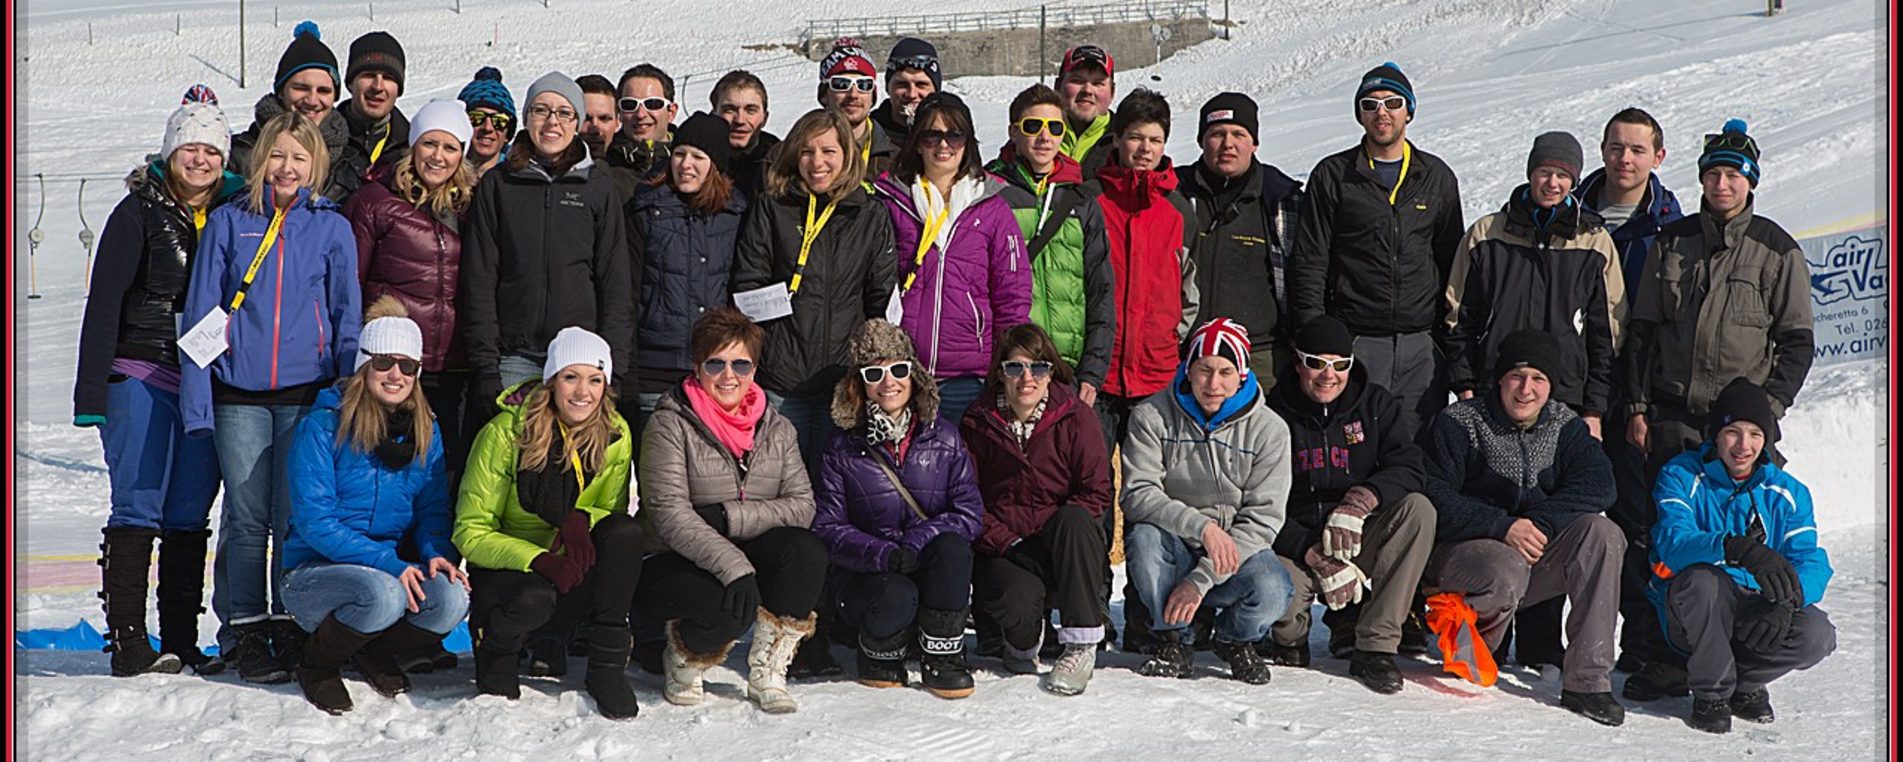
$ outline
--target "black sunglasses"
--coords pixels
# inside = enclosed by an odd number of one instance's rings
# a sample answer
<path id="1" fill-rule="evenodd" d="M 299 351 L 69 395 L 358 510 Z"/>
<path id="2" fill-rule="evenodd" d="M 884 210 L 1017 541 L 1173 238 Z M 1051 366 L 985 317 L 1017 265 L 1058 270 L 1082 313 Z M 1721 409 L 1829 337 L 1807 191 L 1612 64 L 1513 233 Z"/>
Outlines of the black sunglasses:
<path id="1" fill-rule="evenodd" d="M 860 92 L 873 92 L 877 85 L 876 81 L 869 77 L 855 77 L 835 76 L 828 79 L 827 84 L 830 89 L 837 92 L 841 92 L 857 88 Z"/>
<path id="2" fill-rule="evenodd" d="M 1028 370 L 1034 378 L 1044 378 L 1049 376 L 1054 368 L 1054 363 L 1047 361 L 1030 361 L 1008 360 L 1001 363 L 1001 368 L 1005 376 L 1009 378 L 1019 378 Z"/>
<path id="3" fill-rule="evenodd" d="M 966 133 L 959 131 L 951 131 L 932 129 L 923 131 L 919 135 L 921 144 L 927 146 L 945 145 L 955 149 L 963 148 L 968 138 Z"/>
<path id="4" fill-rule="evenodd" d="M 380 355 L 372 355 L 368 363 L 374 371 L 381 372 L 386 372 L 393 367 L 397 367 L 402 375 L 412 377 L 416 376 L 420 370 L 420 363 L 416 360 L 394 355 Z"/>
<path id="5" fill-rule="evenodd" d="M 899 361 L 889 365 L 881 366 L 876 365 L 860 367 L 859 372 L 863 382 L 867 384 L 877 384 L 882 382 L 888 373 L 893 379 L 903 380 L 911 376 L 912 366 L 911 361 Z"/>
<path id="6" fill-rule="evenodd" d="M 701 371 L 708 376 L 719 376 L 730 368 L 735 376 L 742 377 L 752 376 L 756 366 L 752 360 L 744 359 L 736 359 L 731 361 L 721 358 L 708 358 L 701 363 Z"/>
<path id="7" fill-rule="evenodd" d="M 1033 117 L 1023 117 L 1017 121 L 1016 125 L 1020 133 L 1026 136 L 1032 136 L 1041 132 L 1048 132 L 1052 138 L 1063 138 L 1067 130 L 1067 124 L 1063 118 L 1050 119 Z"/>
<path id="8" fill-rule="evenodd" d="M 617 101 L 620 111 L 632 113 L 641 107 L 651 112 L 663 111 L 672 104 L 669 100 L 662 97 L 651 96 L 646 98 L 622 97 Z"/>

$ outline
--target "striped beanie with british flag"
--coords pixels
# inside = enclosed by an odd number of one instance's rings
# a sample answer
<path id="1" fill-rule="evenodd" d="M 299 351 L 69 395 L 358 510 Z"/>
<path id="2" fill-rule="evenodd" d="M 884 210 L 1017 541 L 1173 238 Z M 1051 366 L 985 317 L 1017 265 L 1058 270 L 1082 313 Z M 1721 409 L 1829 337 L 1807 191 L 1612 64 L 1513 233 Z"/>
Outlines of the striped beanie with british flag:
<path id="1" fill-rule="evenodd" d="M 1202 324 L 1191 334 L 1183 361 L 1186 366 L 1203 357 L 1216 356 L 1227 359 L 1234 363 L 1242 376 L 1246 377 L 1250 371 L 1248 361 L 1251 350 L 1251 344 L 1246 327 L 1228 318 L 1217 318 Z"/>

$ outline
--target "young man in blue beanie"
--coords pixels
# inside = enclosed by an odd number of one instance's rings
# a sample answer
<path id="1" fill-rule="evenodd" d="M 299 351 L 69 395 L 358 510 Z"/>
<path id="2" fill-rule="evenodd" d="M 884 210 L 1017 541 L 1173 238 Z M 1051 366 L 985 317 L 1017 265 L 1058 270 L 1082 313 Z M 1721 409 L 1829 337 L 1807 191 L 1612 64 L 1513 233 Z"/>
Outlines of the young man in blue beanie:
<path id="1" fill-rule="evenodd" d="M 887 100 L 872 112 L 871 118 L 879 124 L 895 144 L 903 144 L 910 132 L 915 109 L 925 98 L 943 88 L 943 77 L 937 49 L 931 42 L 905 36 L 897 41 L 888 56 L 885 69 L 885 86 Z"/>

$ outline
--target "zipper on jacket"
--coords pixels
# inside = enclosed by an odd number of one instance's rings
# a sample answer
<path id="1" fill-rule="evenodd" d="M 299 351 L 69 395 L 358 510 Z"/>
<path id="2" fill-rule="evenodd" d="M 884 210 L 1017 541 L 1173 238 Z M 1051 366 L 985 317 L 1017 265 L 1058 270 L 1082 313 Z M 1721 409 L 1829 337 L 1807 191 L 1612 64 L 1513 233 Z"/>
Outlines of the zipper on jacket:
<path id="1" fill-rule="evenodd" d="M 278 388 L 279 351 L 280 347 L 282 308 L 284 245 L 284 237 L 280 235 L 277 244 L 276 282 L 273 309 L 273 339 L 271 351 L 271 359 L 268 385 L 272 389 Z"/>
<path id="2" fill-rule="evenodd" d="M 438 247 L 438 254 L 436 276 L 436 310 L 435 321 L 436 335 L 441 343 L 437 348 L 439 361 L 446 359 L 448 345 L 447 332 L 443 322 L 447 310 L 444 279 L 447 256 L 446 242 L 442 232 L 442 226 L 438 224 L 435 231 Z"/>
<path id="3" fill-rule="evenodd" d="M 317 299 L 313 297 L 313 311 L 318 333 L 318 340 L 316 350 L 316 359 L 321 364 L 324 357 L 327 341 L 325 326 L 320 303 Z"/>

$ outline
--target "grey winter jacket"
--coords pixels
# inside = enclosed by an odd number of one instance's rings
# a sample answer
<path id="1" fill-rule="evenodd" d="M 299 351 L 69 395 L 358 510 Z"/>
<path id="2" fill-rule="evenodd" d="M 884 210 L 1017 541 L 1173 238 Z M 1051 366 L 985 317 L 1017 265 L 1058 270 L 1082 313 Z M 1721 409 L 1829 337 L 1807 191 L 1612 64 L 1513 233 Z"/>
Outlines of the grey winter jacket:
<path id="1" fill-rule="evenodd" d="M 1269 552 L 1285 522 L 1291 479 L 1290 431 L 1284 421 L 1265 404 L 1259 392 L 1246 408 L 1207 431 L 1181 407 L 1173 387 L 1181 385 L 1181 372 L 1172 388 L 1152 396 L 1132 413 L 1127 437 L 1122 443 L 1123 509 L 1128 522 L 1152 524 L 1181 538 L 1192 548 L 1201 548 L 1202 528 L 1212 520 L 1235 541 L 1240 561 L 1260 552 Z M 1187 578 L 1203 594 L 1232 576 L 1217 574 L 1212 560 L 1205 555 Z"/>
<path id="2" fill-rule="evenodd" d="M 742 462 L 732 456 L 696 414 L 678 386 L 663 396 L 643 432 L 640 450 L 639 485 L 641 519 L 653 552 L 675 551 L 718 578 L 723 585 L 756 571 L 735 543 L 752 539 L 771 529 L 784 526 L 810 528 L 815 514 L 814 496 L 798 449 L 795 428 L 769 405 L 755 428 L 755 447 Z M 725 537 L 718 533 L 695 512 L 696 506 L 724 504 L 729 530 Z"/>

